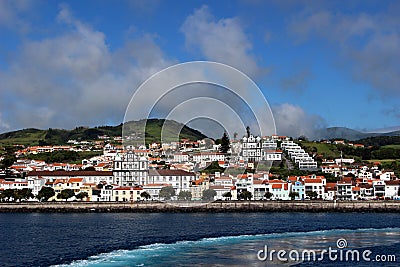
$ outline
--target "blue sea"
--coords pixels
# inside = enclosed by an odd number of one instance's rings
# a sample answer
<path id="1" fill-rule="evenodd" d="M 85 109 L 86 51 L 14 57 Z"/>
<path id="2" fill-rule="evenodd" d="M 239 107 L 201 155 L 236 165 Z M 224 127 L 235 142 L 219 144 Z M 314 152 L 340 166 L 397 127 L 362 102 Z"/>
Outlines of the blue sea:
<path id="1" fill-rule="evenodd" d="M 364 266 L 400 266 L 400 214 L 372 213 L 191 213 L 187 214 L 181 213 L 16 213 L 14 214 L 0 214 L 0 266 L 194 266 Z M 351 251 L 359 253 L 358 259 L 345 252 Z M 329 256 L 324 251 L 337 250 Z M 279 250 L 283 251 L 280 258 L 276 255 Z M 296 256 L 305 252 L 302 258 Z M 369 256 L 363 258 L 365 252 Z"/>

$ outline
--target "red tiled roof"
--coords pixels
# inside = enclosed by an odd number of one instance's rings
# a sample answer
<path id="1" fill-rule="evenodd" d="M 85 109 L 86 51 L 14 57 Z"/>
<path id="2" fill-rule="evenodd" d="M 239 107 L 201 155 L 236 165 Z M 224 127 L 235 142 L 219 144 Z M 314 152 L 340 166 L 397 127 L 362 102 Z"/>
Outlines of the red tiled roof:
<path id="1" fill-rule="evenodd" d="M 318 178 L 313 179 L 309 178 L 303 180 L 305 181 L 303 182 L 308 183 L 322 183 L 322 179 Z"/>
<path id="2" fill-rule="evenodd" d="M 32 171 L 27 174 L 28 178 L 30 176 L 60 176 L 71 177 L 78 176 L 82 177 L 87 176 L 113 176 L 113 175 L 112 171 L 84 171 L 86 170 L 78 171 L 72 171 L 58 170 L 56 171 Z"/>
<path id="3" fill-rule="evenodd" d="M 325 188 L 328 190 L 334 190 L 336 187 L 336 183 L 326 183 Z"/>
<path id="4" fill-rule="evenodd" d="M 233 179 L 227 176 L 221 176 L 214 179 L 217 181 L 218 180 L 231 180 Z"/>
<path id="5" fill-rule="evenodd" d="M 203 178 L 199 179 L 192 182 L 196 185 L 199 185 L 205 180 Z"/>
<path id="6" fill-rule="evenodd" d="M 352 177 L 343 177 L 338 183 L 340 182 L 341 183 L 352 183 Z"/>
<path id="7" fill-rule="evenodd" d="M 390 180 L 392 181 L 387 181 L 385 182 L 387 186 L 388 185 L 395 185 L 393 186 L 398 185 L 400 185 L 400 180 Z"/>
<path id="8" fill-rule="evenodd" d="M 83 178 L 70 178 L 68 181 L 68 183 L 76 183 L 83 182 Z"/>
<path id="9" fill-rule="evenodd" d="M 282 184 L 272 184 L 272 189 L 282 189 Z"/>
<path id="10" fill-rule="evenodd" d="M 228 188 L 223 186 L 215 185 L 214 186 L 210 186 L 210 189 L 218 189 L 216 190 L 221 189 L 225 189 L 230 190 L 229 186 Z"/>
<path id="11" fill-rule="evenodd" d="M 273 179 L 274 180 L 269 180 L 269 183 L 274 184 L 272 183 L 277 183 L 281 184 L 285 182 L 283 180 Z"/>

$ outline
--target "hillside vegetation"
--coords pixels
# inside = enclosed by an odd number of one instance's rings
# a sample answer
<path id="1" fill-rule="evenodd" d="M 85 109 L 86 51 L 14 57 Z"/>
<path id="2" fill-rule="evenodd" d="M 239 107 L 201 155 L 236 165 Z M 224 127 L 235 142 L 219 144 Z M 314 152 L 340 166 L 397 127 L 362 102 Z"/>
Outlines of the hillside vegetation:
<path id="1" fill-rule="evenodd" d="M 116 126 L 101 126 L 89 128 L 90 127 L 77 127 L 73 130 L 57 129 L 50 128 L 46 130 L 34 129 L 32 128 L 14 131 L 0 134 L 0 146 L 12 145 L 17 144 L 33 146 L 36 145 L 59 145 L 66 144 L 68 140 L 76 140 L 80 141 L 89 140 L 94 140 L 98 139 L 98 136 L 105 135 L 110 137 L 121 136 L 123 125 L 121 124 Z M 185 138 L 193 141 L 205 138 L 207 137 L 200 132 L 175 121 L 168 121 L 164 127 L 164 140 L 169 140 L 173 139 L 173 133 L 180 130 L 180 138 Z M 161 138 L 161 130 L 165 120 L 153 119 L 148 119 L 146 126 L 146 143 L 155 142 L 160 142 Z M 130 132 L 143 132 L 143 127 L 146 122 L 144 119 L 140 121 L 134 121 L 126 123 L 125 126 Z"/>
<path id="2" fill-rule="evenodd" d="M 304 142 L 300 142 L 301 146 L 305 149 L 306 152 L 311 153 L 323 154 L 325 158 L 329 159 L 333 159 L 339 157 L 340 157 L 340 151 L 339 151 L 337 146 L 333 144 L 329 144 L 313 142 L 308 142 L 302 141 Z"/>
<path id="3" fill-rule="evenodd" d="M 311 153 L 322 154 L 326 159 L 330 159 L 339 158 L 342 152 L 344 158 L 354 158 L 357 160 L 371 160 L 400 159 L 400 136 L 379 136 L 375 137 L 371 137 L 359 140 L 354 143 L 362 144 L 366 147 L 362 148 L 346 145 L 338 144 L 338 145 L 304 141 L 300 142 L 302 147 L 308 152 Z"/>

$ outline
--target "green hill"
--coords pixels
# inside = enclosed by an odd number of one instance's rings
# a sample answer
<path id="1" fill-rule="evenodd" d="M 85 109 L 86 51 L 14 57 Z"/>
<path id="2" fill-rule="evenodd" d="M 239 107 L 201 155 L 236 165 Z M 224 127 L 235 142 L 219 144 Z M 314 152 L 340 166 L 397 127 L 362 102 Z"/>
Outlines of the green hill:
<path id="1" fill-rule="evenodd" d="M 4 133 L 0 135 L 0 145 L 11 145 L 15 144 L 28 145 L 57 145 L 66 144 L 67 141 L 72 139 L 80 141 L 89 140 L 94 140 L 98 139 L 98 136 L 105 135 L 112 137 L 122 135 L 123 124 L 115 126 L 100 126 L 91 128 L 87 127 L 77 127 L 73 130 L 57 129 L 50 128 L 46 130 L 35 129 L 31 128 Z M 180 129 L 180 138 L 184 138 L 195 141 L 200 139 L 207 138 L 204 134 L 196 130 L 174 121 L 167 120 L 163 130 L 163 140 L 167 141 L 173 139 L 173 133 Z M 160 142 L 161 130 L 165 121 L 160 119 L 148 119 L 146 126 L 146 143 L 155 142 Z M 139 133 L 143 131 L 143 127 L 147 120 L 142 120 L 140 121 L 132 121 L 125 124 L 125 130 L 129 130 L 130 133 L 135 132 Z"/>
<path id="2" fill-rule="evenodd" d="M 301 145 L 306 152 L 311 153 L 315 153 L 322 154 L 325 158 L 332 159 L 340 157 L 340 152 L 337 147 L 337 146 L 333 144 L 329 144 L 313 142 L 308 142 L 304 141 L 299 143 L 301 144 Z"/>
<path id="3" fill-rule="evenodd" d="M 136 135 L 136 139 L 132 141 L 132 144 L 139 143 L 143 140 L 143 129 L 146 128 L 145 132 L 146 144 L 157 142 L 161 141 L 161 131 L 163 135 L 162 140 L 163 142 L 167 142 L 176 141 L 176 133 L 179 133 L 179 139 L 188 139 L 194 141 L 201 139 L 208 138 L 199 131 L 191 128 L 181 123 L 177 122 L 173 120 L 155 119 L 147 119 L 149 120 L 132 121 L 125 123 L 124 128 L 124 136 L 132 136 L 132 133 Z"/>

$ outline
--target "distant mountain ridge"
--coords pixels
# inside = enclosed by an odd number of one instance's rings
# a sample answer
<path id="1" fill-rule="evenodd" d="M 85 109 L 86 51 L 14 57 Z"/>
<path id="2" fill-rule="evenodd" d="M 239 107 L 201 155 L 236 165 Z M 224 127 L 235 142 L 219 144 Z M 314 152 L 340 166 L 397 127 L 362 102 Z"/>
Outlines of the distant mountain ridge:
<path id="1" fill-rule="evenodd" d="M 344 127 L 330 127 L 319 131 L 317 135 L 320 139 L 344 139 L 352 141 L 358 140 L 370 137 L 383 136 L 400 136 L 400 130 L 387 132 L 373 133 L 375 132 L 363 132 L 348 128 Z"/>
<path id="2" fill-rule="evenodd" d="M 31 128 L 8 132 L 0 134 L 0 145 L 11 144 L 36 145 L 54 145 L 65 144 L 69 139 L 80 140 L 93 140 L 102 135 L 107 135 L 111 137 L 122 135 L 123 124 L 115 126 L 79 127 L 71 130 L 59 129 L 54 129 L 50 128 L 46 130 Z M 146 129 L 145 133 L 146 139 L 146 143 L 157 142 L 161 142 L 161 130 L 163 127 L 163 140 L 166 141 L 172 140 L 177 130 L 180 130 L 180 138 L 184 138 L 193 141 L 203 139 L 208 137 L 199 131 L 183 124 L 172 120 L 156 119 L 149 119 L 147 120 L 133 121 L 125 123 L 125 129 L 129 129 L 129 131 L 136 132 L 142 131 L 146 122 Z M 354 141 L 370 137 L 387 136 L 400 136 L 400 130 L 383 132 L 384 128 L 378 132 L 363 132 L 344 127 L 329 127 L 329 128 L 318 130 L 315 135 L 315 140 L 328 139 L 345 139 L 350 141 Z M 395 129 L 400 127 L 392 127 L 386 129 Z"/>
<path id="3" fill-rule="evenodd" d="M 46 130 L 31 128 L 24 129 L 0 134 L 0 145 L 12 144 L 33 145 L 55 145 L 66 144 L 67 141 L 71 139 L 84 141 L 85 140 L 94 140 L 103 135 L 113 137 L 122 135 L 123 124 L 115 126 L 81 127 L 77 127 L 71 130 L 59 129 L 50 128 Z M 156 119 L 147 119 L 149 120 L 132 121 L 125 123 L 125 126 L 131 130 L 129 131 L 141 131 L 146 123 L 146 129 L 145 133 L 146 137 L 146 143 L 155 142 L 160 142 L 161 138 L 161 129 L 163 129 L 163 140 L 170 140 L 175 132 L 180 129 L 180 137 L 194 141 L 208 137 L 202 133 L 183 124 L 172 120 Z"/>

